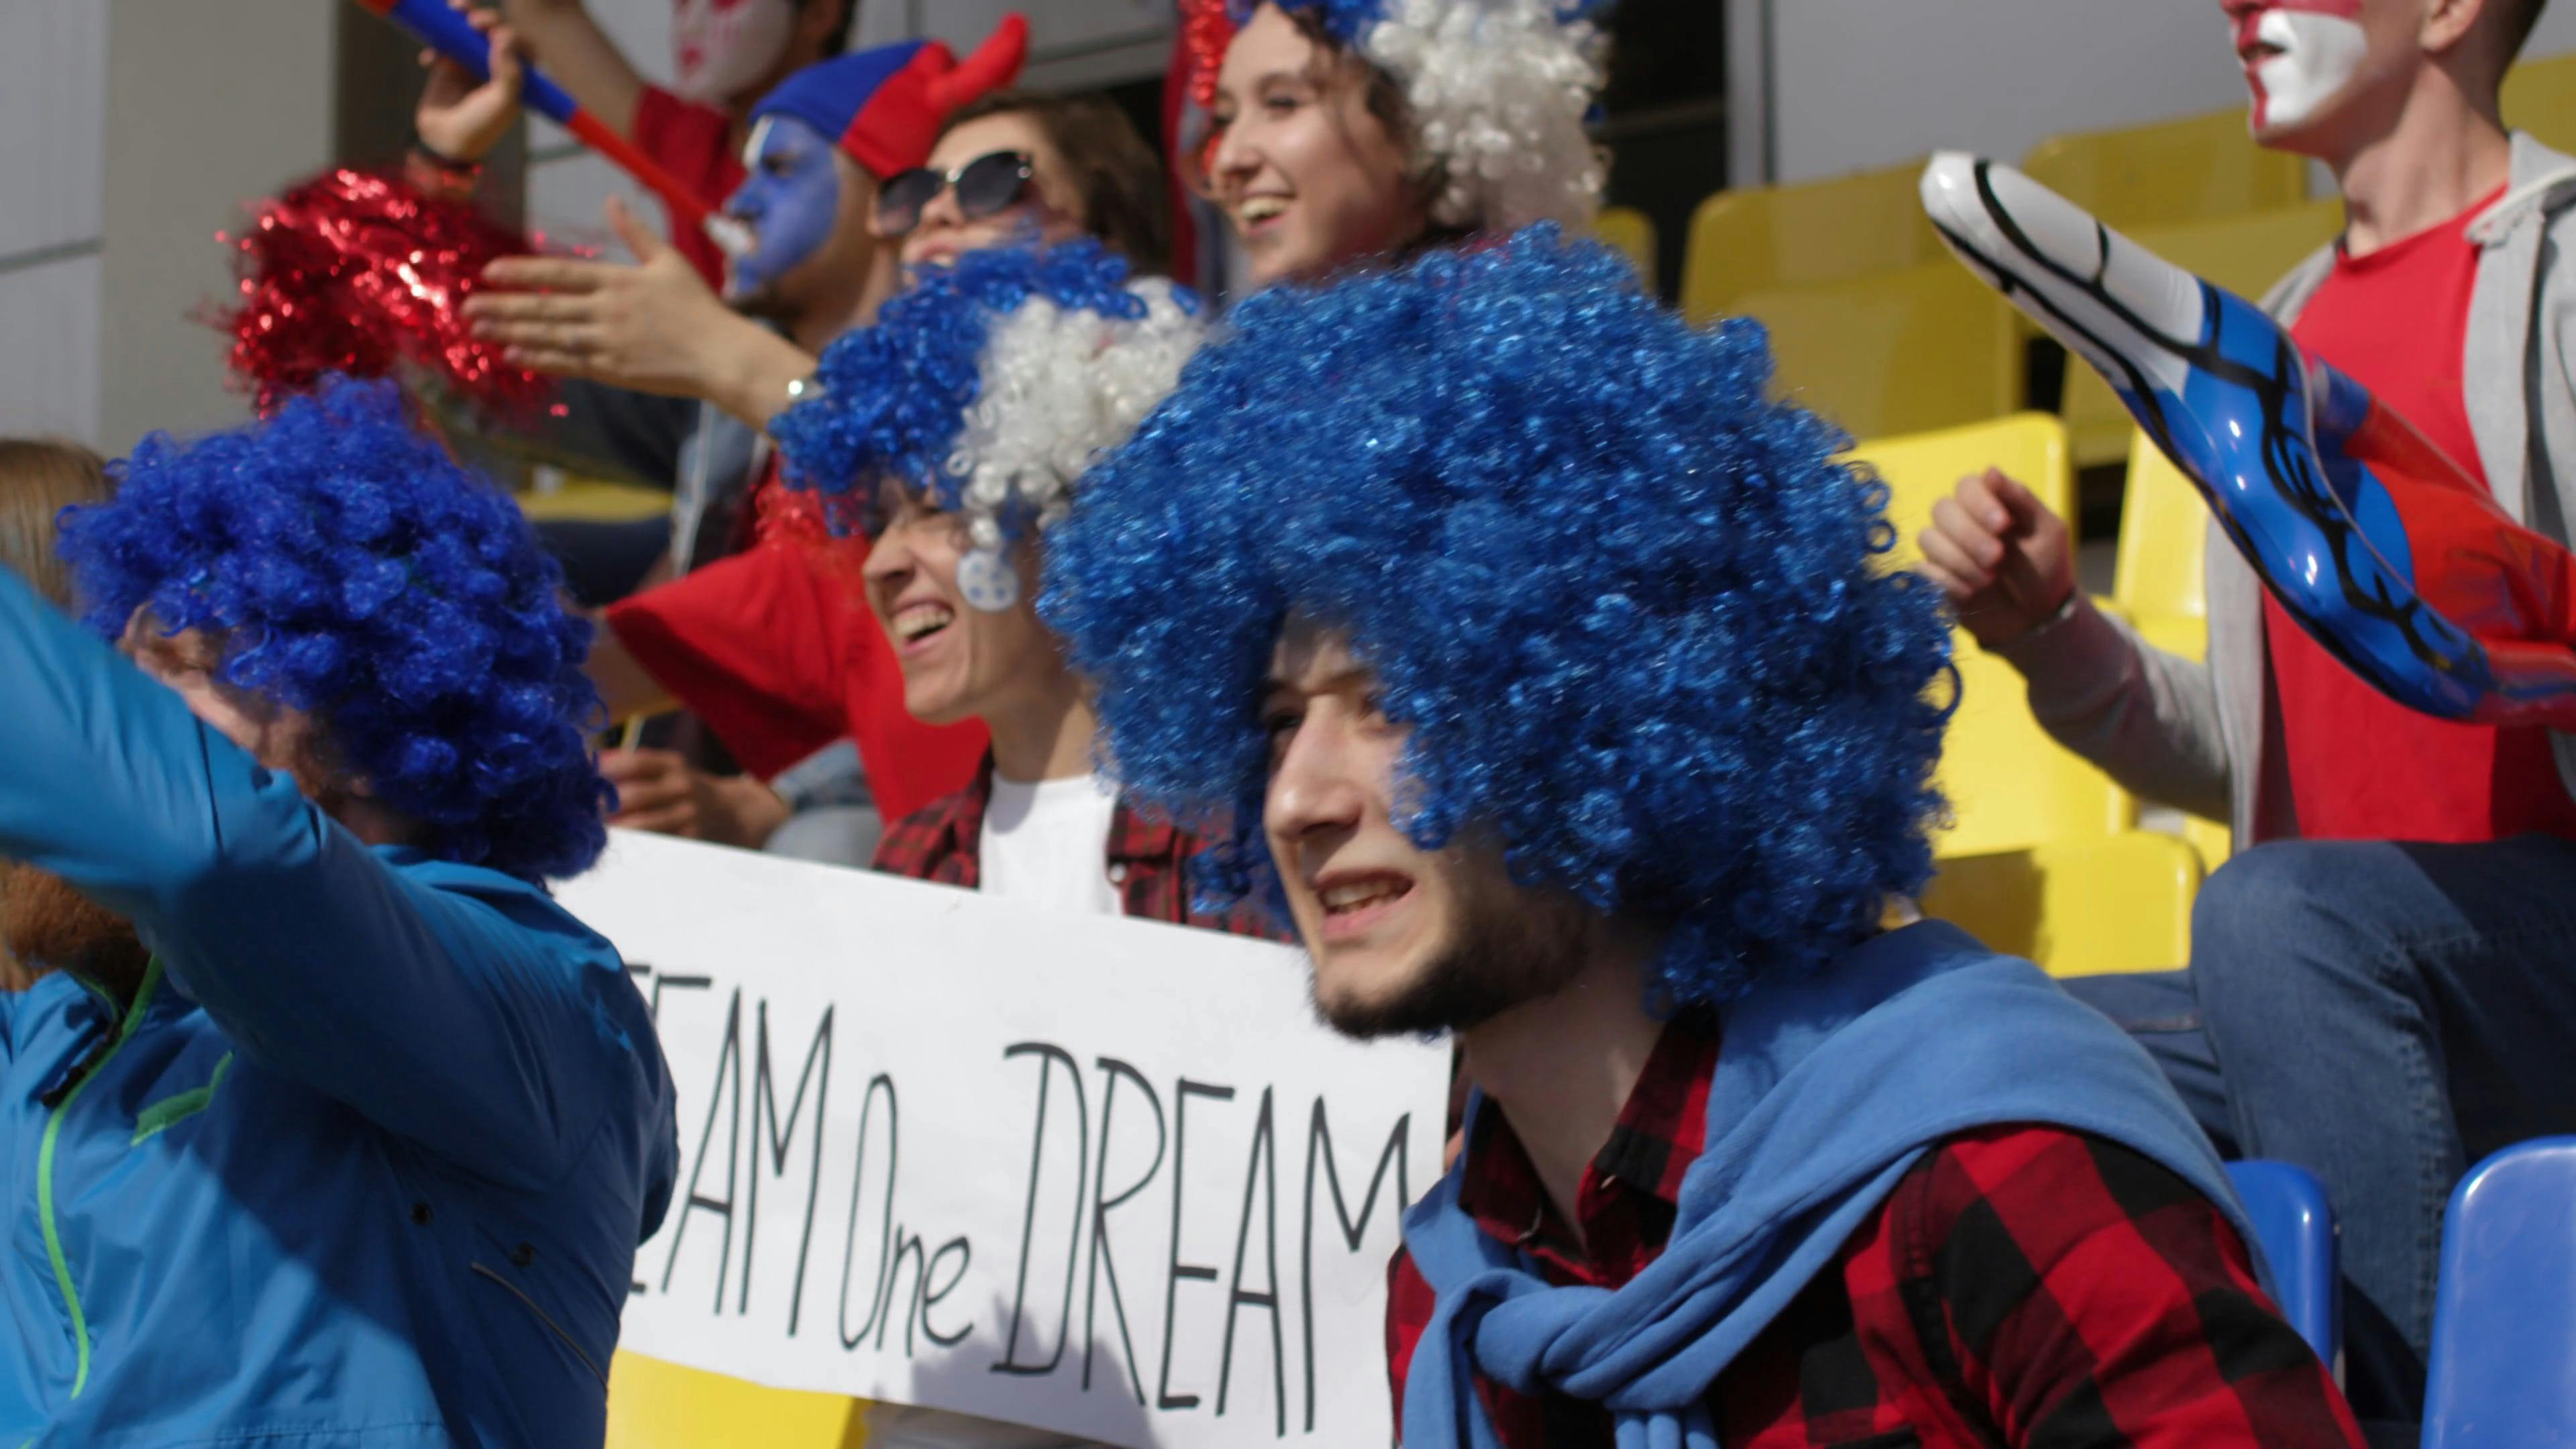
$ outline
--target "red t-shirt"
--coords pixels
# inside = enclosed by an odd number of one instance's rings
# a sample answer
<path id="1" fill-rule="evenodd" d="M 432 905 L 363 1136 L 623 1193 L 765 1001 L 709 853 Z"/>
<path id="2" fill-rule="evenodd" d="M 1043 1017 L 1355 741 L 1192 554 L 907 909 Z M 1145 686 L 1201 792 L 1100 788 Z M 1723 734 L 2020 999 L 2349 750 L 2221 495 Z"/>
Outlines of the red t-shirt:
<path id="1" fill-rule="evenodd" d="M 867 545 L 857 538 L 827 542 L 775 538 L 609 607 L 606 621 L 639 664 L 710 727 L 748 770 L 765 780 L 845 735 L 855 743 L 880 815 L 890 825 L 973 783 L 989 739 L 980 721 L 938 728 L 916 721 L 905 708 L 903 682 L 885 633 L 865 603 L 858 576 Z"/>
<path id="2" fill-rule="evenodd" d="M 692 187 L 708 204 L 720 207 L 746 179 L 732 136 L 732 120 L 722 111 L 682 99 L 662 89 L 647 86 L 638 101 L 631 138 L 636 146 Z M 705 234 L 672 222 L 671 243 L 688 258 L 712 287 L 723 286 L 724 255 Z"/>
<path id="3" fill-rule="evenodd" d="M 2534 830 L 2576 836 L 2576 809 L 2561 781 L 2545 729 L 2453 724 L 2402 707 L 2371 688 L 2299 628 L 2267 593 L 2266 633 L 2281 711 L 2289 777 L 2301 835 L 2308 838 L 2475 842 Z M 2493 195 L 2462 216 L 2360 258 L 2341 256 L 2292 329 L 2299 345 L 2349 375 L 2405 418 L 2473 478 L 2485 481 L 2462 395 L 2465 333 L 2479 250 L 2465 235 L 2468 223 Z"/>

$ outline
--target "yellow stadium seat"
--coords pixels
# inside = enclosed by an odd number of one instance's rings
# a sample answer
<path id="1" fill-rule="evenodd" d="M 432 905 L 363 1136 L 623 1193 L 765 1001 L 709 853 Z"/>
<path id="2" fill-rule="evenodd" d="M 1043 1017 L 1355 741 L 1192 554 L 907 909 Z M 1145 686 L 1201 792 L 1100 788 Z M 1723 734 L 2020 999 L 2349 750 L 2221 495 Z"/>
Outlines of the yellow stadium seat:
<path id="1" fill-rule="evenodd" d="M 1746 293 L 1783 286 L 1835 281 L 1924 264 L 1944 258 L 1938 237 L 1921 207 L 1917 185 L 1921 162 L 1821 181 L 1719 192 L 1699 205 L 1690 223 L 1681 289 L 1681 310 L 1695 325 L 1736 309 L 1731 304 Z"/>
<path id="2" fill-rule="evenodd" d="M 2514 129 L 2526 131 L 2548 146 L 2563 152 L 2576 149 L 2576 53 L 2545 59 L 2520 62 L 2510 70 L 2502 86 L 2502 117 Z"/>
<path id="3" fill-rule="evenodd" d="M 2342 228 L 2341 202 L 2329 199 L 2214 219 L 2139 227 L 2127 233 L 2146 249 L 2205 280 L 2254 300 L 2310 253 L 2332 241 Z M 2067 421 L 2078 468 L 2119 462 L 2125 455 L 2134 424 L 2130 414 L 2096 370 L 2078 358 L 2069 358 L 2060 413 Z"/>
<path id="4" fill-rule="evenodd" d="M 530 491 L 517 495 L 523 513 L 533 521 L 625 522 L 669 515 L 673 496 L 667 491 L 607 480 L 567 479 L 561 486 L 543 491 Z"/>
<path id="5" fill-rule="evenodd" d="M 2095 767 L 2055 743 L 2031 715 L 2021 679 L 2007 662 L 1985 652 L 1962 629 L 1952 636 L 1961 692 L 1940 767 L 1939 782 L 1950 800 L 1955 823 L 1935 844 L 1941 856 L 1972 856 L 2027 849 L 2047 842 L 2102 838 L 2136 823 L 2136 803 Z M 2074 481 L 2061 422 L 2044 414 L 2025 413 L 1970 426 L 1864 444 L 1852 456 L 1873 469 L 1891 490 L 1889 517 L 1899 535 L 1891 566 L 1909 567 L 1920 558 L 1915 543 L 1937 499 L 1950 494 L 1959 478 L 1994 465 L 2020 480 L 2062 516 L 2073 516 Z"/>
<path id="6" fill-rule="evenodd" d="M 2190 915 L 2204 869 L 2194 848 L 2170 835 L 2131 831 L 2101 839 L 2048 842 L 2029 850 L 1945 859 L 1920 903 L 1925 914 L 1957 924 L 1997 951 L 2028 958 L 2056 977 L 2171 970 L 2188 965 Z"/>
<path id="7" fill-rule="evenodd" d="M 2128 472 L 2114 568 L 2113 600 L 2141 630 L 2192 642 L 2190 648 L 2175 650 L 2197 660 L 2205 653 L 2205 555 L 2210 514 L 2196 487 L 2139 431 L 2133 429 L 2128 454 Z"/>
<path id="8" fill-rule="evenodd" d="M 772 1389 L 626 1352 L 618 1352 L 612 1363 L 605 1449 L 861 1449 L 866 1439 L 866 1402 L 842 1396 Z"/>
<path id="9" fill-rule="evenodd" d="M 1625 207 L 1603 209 L 1596 219 L 1593 232 L 1598 239 L 1626 254 L 1650 291 L 1655 288 L 1658 275 L 1659 247 L 1657 232 L 1652 219 L 1642 211 Z"/>
<path id="10" fill-rule="evenodd" d="M 1993 418 L 2021 406 L 2024 380 L 2024 340 L 2016 315 L 2002 297 L 1959 265 L 1948 261 L 1858 279 L 1768 289 L 1739 297 L 1729 310 L 1761 320 L 1770 330 L 1781 392 L 1831 418 L 1855 437 L 1892 436 Z"/>
<path id="11" fill-rule="evenodd" d="M 2249 137 L 2245 109 L 2237 108 L 2155 124 L 2054 137 L 2039 142 L 2023 159 L 2021 170 L 2117 229 L 2170 224 L 2296 204 L 2306 198 L 2306 163 L 2301 158 L 2260 148 Z"/>
<path id="12" fill-rule="evenodd" d="M 2194 486 L 2139 432 L 2133 432 L 2114 576 L 2113 600 L 2149 643 L 2193 660 L 2205 659 L 2207 643 L 2205 575 L 2209 512 Z M 2213 869 L 2232 854 L 2228 823 L 2186 815 L 2183 837 L 2198 849 L 2205 864 Z"/>

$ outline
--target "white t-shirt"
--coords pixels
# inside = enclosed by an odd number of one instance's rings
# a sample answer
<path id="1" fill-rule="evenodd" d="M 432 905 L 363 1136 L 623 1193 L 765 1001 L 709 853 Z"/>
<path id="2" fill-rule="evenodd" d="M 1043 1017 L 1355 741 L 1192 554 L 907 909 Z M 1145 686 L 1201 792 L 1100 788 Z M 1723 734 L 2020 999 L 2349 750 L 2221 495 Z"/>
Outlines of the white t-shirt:
<path id="1" fill-rule="evenodd" d="M 981 893 L 1053 910 L 1114 916 L 1122 913 L 1121 894 L 1108 877 L 1107 852 L 1117 799 L 1096 775 L 1023 784 L 994 776 L 979 848 Z"/>

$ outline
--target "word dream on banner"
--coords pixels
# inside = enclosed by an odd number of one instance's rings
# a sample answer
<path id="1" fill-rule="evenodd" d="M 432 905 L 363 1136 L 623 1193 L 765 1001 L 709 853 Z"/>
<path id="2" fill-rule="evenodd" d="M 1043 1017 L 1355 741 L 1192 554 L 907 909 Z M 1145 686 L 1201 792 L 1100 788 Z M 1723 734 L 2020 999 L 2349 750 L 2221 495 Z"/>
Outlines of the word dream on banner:
<path id="1" fill-rule="evenodd" d="M 1385 1275 L 1403 1209 L 1438 1173 L 1449 1068 L 1446 1047 L 1341 1040 L 1313 1020 L 1302 956 L 1266 943 L 1148 923 L 1043 914 L 958 890 L 621 831 L 600 868 L 562 889 L 563 904 L 618 945 L 650 1001 L 678 1089 L 681 1178 L 664 1226 L 639 1252 L 623 1347 L 655 1358 L 770 1385 L 947 1409 L 1127 1446 L 1366 1445 L 1392 1441 L 1382 1330 Z"/>

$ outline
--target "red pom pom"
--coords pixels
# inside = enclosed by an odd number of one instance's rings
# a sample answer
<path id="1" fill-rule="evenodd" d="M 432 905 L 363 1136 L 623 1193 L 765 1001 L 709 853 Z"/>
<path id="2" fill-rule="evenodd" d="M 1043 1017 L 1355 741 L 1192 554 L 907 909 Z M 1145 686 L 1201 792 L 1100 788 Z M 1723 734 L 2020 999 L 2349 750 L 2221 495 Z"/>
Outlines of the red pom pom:
<path id="1" fill-rule="evenodd" d="M 534 252 L 530 239 L 481 215 L 470 203 L 432 198 L 398 178 L 343 168 L 306 181 L 259 208 L 252 224 L 233 239 L 241 303 L 214 319 L 233 339 L 229 366 L 254 392 L 262 416 L 332 373 L 375 379 L 408 370 L 491 412 L 527 418 L 542 408 L 553 394 L 549 378 L 503 362 L 500 348 L 473 339 L 461 310 L 491 260 Z"/>
<path id="2" fill-rule="evenodd" d="M 1192 103 L 1203 110 L 1212 107 L 1216 94 L 1221 66 L 1236 29 L 1228 11 L 1227 0 L 1182 0 L 1182 39 L 1189 61 L 1188 95 Z"/>

